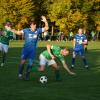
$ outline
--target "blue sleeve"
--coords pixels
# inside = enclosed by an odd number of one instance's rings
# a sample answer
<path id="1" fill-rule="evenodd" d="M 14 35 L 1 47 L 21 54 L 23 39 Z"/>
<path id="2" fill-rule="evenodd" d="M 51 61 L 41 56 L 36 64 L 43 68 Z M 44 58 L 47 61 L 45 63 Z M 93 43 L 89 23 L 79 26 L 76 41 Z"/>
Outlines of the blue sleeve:
<path id="1" fill-rule="evenodd" d="M 87 40 L 86 36 L 84 34 L 84 40 Z"/>
<path id="2" fill-rule="evenodd" d="M 22 30 L 24 33 L 25 35 L 27 33 L 28 29 L 29 28 L 26 28 Z"/>
<path id="3" fill-rule="evenodd" d="M 77 37 L 77 35 L 74 35 L 74 39 L 78 38 Z"/>
<path id="4" fill-rule="evenodd" d="M 42 28 L 38 28 L 38 34 L 42 34 Z"/>

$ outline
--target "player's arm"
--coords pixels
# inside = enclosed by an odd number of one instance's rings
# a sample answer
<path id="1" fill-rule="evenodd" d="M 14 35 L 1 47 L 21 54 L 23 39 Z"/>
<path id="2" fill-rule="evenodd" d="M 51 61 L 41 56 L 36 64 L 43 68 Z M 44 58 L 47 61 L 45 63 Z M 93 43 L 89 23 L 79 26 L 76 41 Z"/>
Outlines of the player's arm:
<path id="1" fill-rule="evenodd" d="M 1 36 L 5 36 L 4 32 L 2 31 L 0 35 Z"/>
<path id="2" fill-rule="evenodd" d="M 3 30 L 1 33 L 1 36 L 3 36 L 7 38 L 8 38 L 8 36 Z"/>
<path id="3" fill-rule="evenodd" d="M 65 70 L 71 75 L 75 75 L 75 73 L 71 71 L 70 70 L 68 67 L 68 65 L 64 62 L 66 61 L 61 61 Z"/>
<path id="4" fill-rule="evenodd" d="M 53 59 L 56 57 L 52 54 L 51 49 L 52 46 L 49 44 L 47 44 L 46 48 L 47 46 L 47 50 L 51 57 Z"/>
<path id="5" fill-rule="evenodd" d="M 75 48 L 75 45 L 76 39 L 73 39 L 73 48 Z"/>
<path id="6" fill-rule="evenodd" d="M 87 45 L 88 43 L 88 41 L 85 35 L 84 35 L 82 43 L 83 45 Z"/>
<path id="7" fill-rule="evenodd" d="M 43 27 L 45 32 L 46 31 L 49 29 L 49 28 L 47 20 L 45 16 L 41 16 L 42 20 L 40 21 L 44 22 L 45 26 Z"/>
<path id="8" fill-rule="evenodd" d="M 87 45 L 88 43 L 87 39 L 86 41 L 85 39 L 82 43 L 83 45 Z"/>
<path id="9" fill-rule="evenodd" d="M 17 35 L 22 35 L 24 33 L 23 30 L 18 30 L 18 31 L 14 29 L 10 30 Z"/>

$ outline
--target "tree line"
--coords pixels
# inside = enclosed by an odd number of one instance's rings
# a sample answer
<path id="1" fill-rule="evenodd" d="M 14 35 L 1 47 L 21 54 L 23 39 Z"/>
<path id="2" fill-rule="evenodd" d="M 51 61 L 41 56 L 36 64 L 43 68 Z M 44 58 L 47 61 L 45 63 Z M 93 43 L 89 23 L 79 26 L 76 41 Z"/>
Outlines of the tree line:
<path id="1" fill-rule="evenodd" d="M 40 16 L 43 15 L 47 16 L 49 23 L 50 27 L 50 31 L 56 29 L 60 31 L 64 31 L 62 32 L 67 33 L 70 31 L 74 31 L 78 28 L 80 27 L 84 27 L 84 29 L 88 30 L 92 30 L 100 32 L 100 0 L 0 0 L 0 27 L 2 27 L 3 23 L 7 21 L 9 21 L 13 23 L 14 28 L 19 29 L 20 29 L 27 26 L 25 25 L 28 23 L 28 19 L 31 18 L 32 18 L 36 19 L 39 26 L 43 24 L 41 23 L 40 19 Z"/>

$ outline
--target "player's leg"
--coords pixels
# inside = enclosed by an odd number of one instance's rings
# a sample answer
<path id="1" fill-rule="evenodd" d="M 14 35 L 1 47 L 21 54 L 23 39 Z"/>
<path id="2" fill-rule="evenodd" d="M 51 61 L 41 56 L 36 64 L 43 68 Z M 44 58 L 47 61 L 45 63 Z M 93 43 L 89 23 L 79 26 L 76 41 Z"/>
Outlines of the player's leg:
<path id="1" fill-rule="evenodd" d="M 71 68 L 74 68 L 75 64 L 75 59 L 78 52 L 77 51 L 73 51 L 73 54 L 71 64 Z"/>
<path id="2" fill-rule="evenodd" d="M 23 75 L 24 65 L 26 61 L 25 59 L 21 59 L 21 60 L 18 71 L 18 75 L 19 79 L 23 79 Z"/>
<path id="3" fill-rule="evenodd" d="M 24 66 L 26 61 L 27 55 L 27 50 L 26 52 L 24 48 L 23 47 L 21 54 L 21 60 L 20 64 L 18 68 L 18 75 L 19 79 L 23 79 L 23 74 Z"/>
<path id="4" fill-rule="evenodd" d="M 27 66 L 26 71 L 25 80 L 29 80 L 30 76 L 30 72 L 32 71 L 33 59 L 29 59 L 29 62 Z"/>
<path id="5" fill-rule="evenodd" d="M 6 55 L 7 53 L 3 51 L 2 54 L 2 61 L 1 66 L 5 66 L 4 65 L 6 59 Z"/>
<path id="6" fill-rule="evenodd" d="M 38 71 L 43 72 L 45 69 L 45 65 L 40 65 L 40 68 L 39 66 Z"/>
<path id="7" fill-rule="evenodd" d="M 47 62 L 47 60 L 41 53 L 39 57 L 39 62 L 40 66 L 33 66 L 32 68 L 32 72 L 35 72 L 40 71 L 41 72 L 45 70 L 45 66 Z"/>
<path id="8" fill-rule="evenodd" d="M 87 52 L 87 46 L 89 45 L 86 45 L 84 46 L 85 52 Z"/>
<path id="9" fill-rule="evenodd" d="M 25 80 L 29 80 L 30 76 L 30 72 L 32 71 L 32 67 L 35 56 L 36 52 L 36 48 L 28 50 L 28 58 L 29 60 L 26 70 Z"/>
<path id="10" fill-rule="evenodd" d="M 85 68 L 88 68 L 88 64 L 85 56 L 85 52 L 83 48 L 81 51 L 80 49 L 80 54 L 82 58 Z"/>
<path id="11" fill-rule="evenodd" d="M 2 57 L 2 51 L 3 51 L 2 47 L 2 43 L 0 43 L 0 53 Z"/>
<path id="12" fill-rule="evenodd" d="M 0 54 L 2 58 L 2 54 L 3 48 L 2 47 L 2 43 L 0 43 Z"/>
<path id="13" fill-rule="evenodd" d="M 8 45 L 2 44 L 1 43 L 2 51 L 2 60 L 1 67 L 3 67 L 6 59 L 6 56 L 8 52 Z"/>
<path id="14" fill-rule="evenodd" d="M 50 60 L 48 63 L 48 65 L 52 67 L 53 68 L 55 73 L 56 81 L 61 81 L 61 78 L 59 68 L 56 62 L 54 61 L 56 60 Z"/>
<path id="15" fill-rule="evenodd" d="M 85 68 L 89 69 L 88 68 L 88 64 L 85 56 L 82 56 L 83 61 Z"/>
<path id="16" fill-rule="evenodd" d="M 45 66 L 48 61 L 41 53 L 39 57 L 40 63 L 40 67 L 38 68 L 38 72 L 39 71 L 43 72 L 45 70 Z"/>

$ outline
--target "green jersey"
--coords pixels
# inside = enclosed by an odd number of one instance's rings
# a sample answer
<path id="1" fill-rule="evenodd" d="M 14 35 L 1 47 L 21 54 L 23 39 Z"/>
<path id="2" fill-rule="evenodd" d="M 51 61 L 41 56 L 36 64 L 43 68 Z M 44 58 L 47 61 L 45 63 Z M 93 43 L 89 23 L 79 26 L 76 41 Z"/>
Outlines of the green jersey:
<path id="1" fill-rule="evenodd" d="M 64 61 L 64 57 L 65 56 L 61 55 L 60 51 L 61 53 L 61 48 L 58 46 L 56 46 L 52 45 L 51 48 L 51 53 L 58 59 L 62 61 Z M 51 58 L 51 57 L 47 50 L 46 50 L 42 52 L 42 55 L 45 56 L 46 59 L 50 60 Z"/>
<path id="2" fill-rule="evenodd" d="M 12 39 L 13 39 L 13 32 L 9 31 L 11 30 L 6 30 L 6 28 L 3 32 L 3 35 L 0 36 L 0 43 L 2 43 L 8 45 L 9 45 L 9 40 Z"/>

